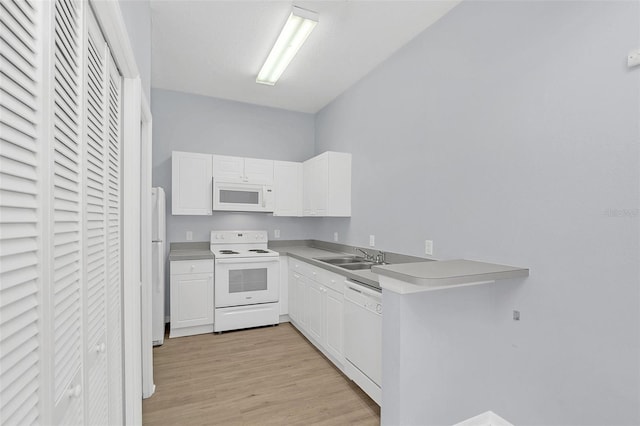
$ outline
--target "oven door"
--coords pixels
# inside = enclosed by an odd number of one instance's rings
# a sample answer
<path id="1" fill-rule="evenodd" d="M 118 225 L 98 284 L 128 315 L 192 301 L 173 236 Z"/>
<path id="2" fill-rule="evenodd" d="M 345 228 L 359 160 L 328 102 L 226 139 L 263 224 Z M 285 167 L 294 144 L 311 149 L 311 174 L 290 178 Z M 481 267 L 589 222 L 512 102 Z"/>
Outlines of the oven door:
<path id="1" fill-rule="evenodd" d="M 267 185 L 244 183 L 223 182 L 214 180 L 213 189 L 213 211 L 245 211 L 266 212 L 273 211 L 273 190 L 271 186 Z"/>
<path id="2" fill-rule="evenodd" d="M 267 258 L 231 258 L 219 259 L 215 260 L 214 304 L 216 308 L 257 304 L 273 302 L 277 302 L 279 298 L 279 257 L 269 257 Z"/>

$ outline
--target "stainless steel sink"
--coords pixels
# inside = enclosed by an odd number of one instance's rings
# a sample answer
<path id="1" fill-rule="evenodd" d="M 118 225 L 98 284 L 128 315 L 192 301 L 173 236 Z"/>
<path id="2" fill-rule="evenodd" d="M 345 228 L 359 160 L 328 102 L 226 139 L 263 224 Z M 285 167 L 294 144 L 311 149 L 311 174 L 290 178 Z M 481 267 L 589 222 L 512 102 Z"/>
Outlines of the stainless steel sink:
<path id="1" fill-rule="evenodd" d="M 368 262 L 359 262 L 361 263 L 356 263 L 337 265 L 338 266 L 344 269 L 351 270 L 360 270 L 369 269 L 376 263 Z"/>
<path id="2" fill-rule="evenodd" d="M 314 258 L 314 259 L 343 269 L 355 271 L 356 270 L 368 270 L 372 266 L 377 264 L 363 257 L 355 256 L 351 256 L 345 255 L 345 256 L 321 258 Z M 382 264 L 387 264 L 386 262 Z"/>
<path id="3" fill-rule="evenodd" d="M 333 265 L 339 266 L 343 264 L 348 264 L 366 262 L 364 258 L 356 256 L 340 256 L 342 257 L 324 258 L 316 258 L 314 259 Z"/>

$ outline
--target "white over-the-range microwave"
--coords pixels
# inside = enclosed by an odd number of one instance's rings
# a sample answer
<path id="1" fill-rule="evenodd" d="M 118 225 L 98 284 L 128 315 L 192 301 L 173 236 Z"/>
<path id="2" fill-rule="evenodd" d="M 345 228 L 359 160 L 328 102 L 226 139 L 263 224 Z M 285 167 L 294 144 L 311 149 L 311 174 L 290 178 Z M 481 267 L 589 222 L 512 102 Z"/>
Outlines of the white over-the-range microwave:
<path id="1" fill-rule="evenodd" d="M 274 197 L 273 186 L 268 184 L 232 181 L 228 181 L 217 179 L 213 179 L 213 211 L 237 211 L 260 212 L 274 212 Z"/>

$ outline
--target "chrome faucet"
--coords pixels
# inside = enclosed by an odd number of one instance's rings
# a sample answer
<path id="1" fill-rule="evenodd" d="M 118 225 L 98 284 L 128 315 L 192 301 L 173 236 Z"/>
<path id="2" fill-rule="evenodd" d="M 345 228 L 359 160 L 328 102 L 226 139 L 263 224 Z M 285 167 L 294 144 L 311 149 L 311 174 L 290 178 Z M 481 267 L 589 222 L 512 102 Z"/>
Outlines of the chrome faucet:
<path id="1" fill-rule="evenodd" d="M 375 256 L 369 253 L 362 249 L 355 247 L 355 250 L 360 252 L 363 253 L 365 260 L 370 261 L 375 261 Z"/>
<path id="2" fill-rule="evenodd" d="M 373 262 L 377 264 L 383 264 L 387 263 L 385 257 L 386 253 L 382 251 L 378 251 L 378 254 L 374 255 L 373 255 L 362 249 L 356 247 L 355 250 L 361 252 L 364 256 L 365 260 Z"/>

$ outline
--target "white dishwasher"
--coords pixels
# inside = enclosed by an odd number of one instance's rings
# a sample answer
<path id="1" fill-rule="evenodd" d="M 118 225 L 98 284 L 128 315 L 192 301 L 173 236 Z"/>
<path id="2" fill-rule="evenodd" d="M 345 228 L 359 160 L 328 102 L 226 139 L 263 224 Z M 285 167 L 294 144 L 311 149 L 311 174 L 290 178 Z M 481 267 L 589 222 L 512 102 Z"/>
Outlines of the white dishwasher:
<path id="1" fill-rule="evenodd" d="M 344 321 L 344 351 L 347 362 L 345 368 L 348 376 L 362 388 L 376 403 L 381 404 L 381 392 L 382 366 L 381 362 L 382 340 L 382 293 L 360 284 L 347 279 L 345 290 Z"/>

